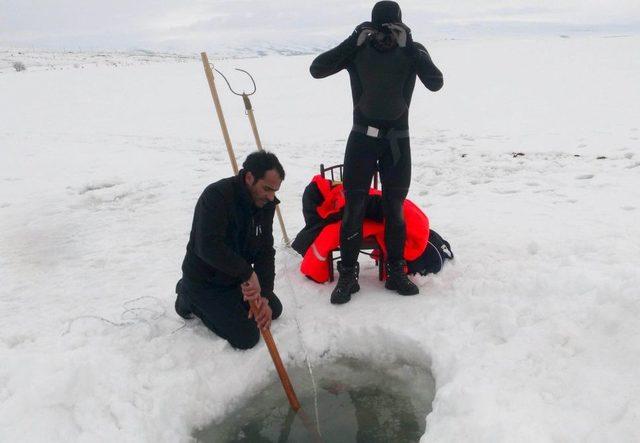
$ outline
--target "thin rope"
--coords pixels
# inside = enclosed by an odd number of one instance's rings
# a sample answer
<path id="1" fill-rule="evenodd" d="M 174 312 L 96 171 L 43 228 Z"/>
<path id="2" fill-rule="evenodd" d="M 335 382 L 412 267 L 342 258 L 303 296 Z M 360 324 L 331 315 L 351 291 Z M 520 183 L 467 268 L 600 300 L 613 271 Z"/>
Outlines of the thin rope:
<path id="1" fill-rule="evenodd" d="M 287 260 L 284 260 L 284 264 L 285 276 L 288 284 L 293 295 L 295 313 L 294 320 L 298 330 L 298 335 L 305 355 L 305 359 L 312 383 L 314 395 L 314 403 L 316 422 L 316 427 L 319 435 L 322 436 L 320 429 L 319 420 L 318 393 L 317 386 L 309 356 L 308 350 L 304 341 L 301 326 L 298 319 L 299 306 L 297 302 L 297 295 L 294 286 L 289 277 L 287 262 Z"/>
<path id="2" fill-rule="evenodd" d="M 157 310 L 145 307 L 127 307 L 132 303 L 145 299 L 150 299 L 156 301 L 160 307 L 162 302 L 159 298 L 151 296 L 142 296 L 125 301 L 122 306 L 124 310 L 120 316 L 120 322 L 110 320 L 101 316 L 95 315 L 85 315 L 74 317 L 67 322 L 67 326 L 61 335 L 65 335 L 69 333 L 73 324 L 77 321 L 83 319 L 92 319 L 101 321 L 113 326 L 118 327 L 130 326 L 136 324 L 145 323 L 152 326 L 152 322 L 167 316 L 165 307 L 160 310 Z M 155 314 L 148 319 L 135 314 L 141 311 L 147 311 Z M 186 327 L 186 321 L 182 320 L 182 325 L 169 333 L 173 334 Z M 132 318 L 126 319 L 125 317 L 132 313 L 134 314 Z"/>

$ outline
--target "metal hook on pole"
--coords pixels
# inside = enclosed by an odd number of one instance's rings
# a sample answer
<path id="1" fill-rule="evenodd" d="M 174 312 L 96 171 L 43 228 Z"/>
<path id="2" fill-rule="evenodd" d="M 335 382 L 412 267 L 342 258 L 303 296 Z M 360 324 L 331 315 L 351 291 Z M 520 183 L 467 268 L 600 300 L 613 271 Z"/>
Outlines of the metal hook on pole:
<path id="1" fill-rule="evenodd" d="M 234 90 L 226 76 L 224 74 L 214 67 L 213 69 L 221 75 L 227 84 L 231 92 L 234 94 L 242 97 L 245 107 L 245 114 L 250 116 L 250 119 L 253 120 L 253 111 L 251 102 L 249 96 L 254 94 L 257 89 L 256 84 L 254 79 L 250 73 L 244 70 L 237 68 L 234 69 L 244 73 L 250 78 L 253 85 L 253 91 L 249 93 L 244 92 L 240 93 Z M 257 127 L 254 131 L 254 134 L 258 143 L 259 149 L 262 149 L 261 143 L 259 141 L 259 137 L 257 134 Z M 252 124 L 252 129 L 255 124 L 255 120 Z"/>
<path id="2" fill-rule="evenodd" d="M 245 73 L 250 79 L 253 85 L 253 91 L 249 93 L 244 92 L 240 93 L 236 92 L 232 87 L 229 81 L 225 75 L 220 71 L 216 68 L 212 68 L 221 75 L 227 84 L 232 93 L 239 96 L 248 96 L 253 95 L 256 91 L 257 89 L 255 81 L 251 74 L 245 70 L 239 69 L 240 68 L 235 68 L 235 70 Z"/>
<path id="3" fill-rule="evenodd" d="M 238 71 L 244 72 L 251 80 L 253 84 L 253 91 L 249 93 L 244 92 L 239 93 L 234 90 L 225 75 L 214 67 L 215 71 L 219 73 L 224 79 L 232 93 L 242 97 L 245 105 L 245 113 L 248 117 L 258 150 L 262 151 L 264 150 L 262 145 L 253 111 L 252 105 L 249 96 L 254 94 L 257 89 L 254 79 L 250 73 L 244 70 L 238 68 L 234 68 Z M 289 246 L 291 242 L 287 234 L 282 215 L 281 214 L 279 205 L 276 208 L 276 213 L 286 245 Z"/>

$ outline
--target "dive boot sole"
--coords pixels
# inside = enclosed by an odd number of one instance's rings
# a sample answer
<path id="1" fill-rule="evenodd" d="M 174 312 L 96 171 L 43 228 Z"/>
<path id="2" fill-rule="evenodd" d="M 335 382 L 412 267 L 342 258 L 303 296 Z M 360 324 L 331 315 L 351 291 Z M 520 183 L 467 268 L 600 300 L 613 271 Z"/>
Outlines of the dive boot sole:
<path id="1" fill-rule="evenodd" d="M 385 283 L 385 288 L 389 290 L 393 290 L 397 292 L 399 294 L 404 296 L 408 296 L 415 295 L 419 294 L 419 288 L 416 286 L 410 290 L 408 291 L 401 291 L 394 283 L 389 280 L 388 279 Z"/>

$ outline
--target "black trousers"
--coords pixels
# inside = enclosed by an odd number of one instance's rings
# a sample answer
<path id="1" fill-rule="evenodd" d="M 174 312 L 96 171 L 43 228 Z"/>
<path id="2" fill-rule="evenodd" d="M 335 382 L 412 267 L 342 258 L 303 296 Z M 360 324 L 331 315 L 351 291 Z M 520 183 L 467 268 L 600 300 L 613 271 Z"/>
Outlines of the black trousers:
<path id="1" fill-rule="evenodd" d="M 362 226 L 366 210 L 366 204 L 373 175 L 378 167 L 382 186 L 382 202 L 385 221 L 385 241 L 388 261 L 397 261 L 403 258 L 406 229 L 403 212 L 403 204 L 408 192 L 411 176 L 411 159 L 409 138 L 398 139 L 400 156 L 395 165 L 388 140 L 375 138 L 356 132 L 351 132 L 346 146 L 343 171 L 343 179 L 346 202 L 340 235 L 341 259 L 344 265 L 350 267 L 356 263 L 362 239 Z"/>
<path id="2" fill-rule="evenodd" d="M 258 343 L 260 336 L 260 332 L 254 319 L 248 319 L 249 304 L 243 300 L 240 286 L 228 289 L 206 289 L 189 282 L 183 278 L 178 283 L 175 291 L 190 303 L 192 312 L 213 332 L 230 343 L 232 347 L 239 349 L 250 349 Z M 276 319 L 281 315 L 283 308 L 281 303 L 276 294 L 267 297 L 272 313 L 272 319 Z"/>

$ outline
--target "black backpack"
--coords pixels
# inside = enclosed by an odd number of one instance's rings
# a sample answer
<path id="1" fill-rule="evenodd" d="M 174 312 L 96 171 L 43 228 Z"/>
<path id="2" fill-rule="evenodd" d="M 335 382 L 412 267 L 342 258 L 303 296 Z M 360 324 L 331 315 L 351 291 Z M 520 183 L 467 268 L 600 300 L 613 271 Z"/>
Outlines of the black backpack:
<path id="1" fill-rule="evenodd" d="M 422 275 L 426 275 L 432 273 L 438 273 L 442 268 L 446 260 L 454 259 L 454 255 L 448 242 L 441 237 L 438 233 L 433 230 L 430 230 L 428 244 L 421 256 L 415 260 L 407 262 L 408 272 L 414 275 L 418 273 Z"/>

